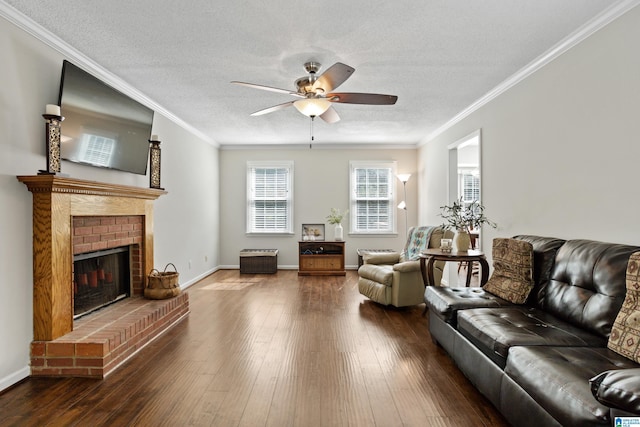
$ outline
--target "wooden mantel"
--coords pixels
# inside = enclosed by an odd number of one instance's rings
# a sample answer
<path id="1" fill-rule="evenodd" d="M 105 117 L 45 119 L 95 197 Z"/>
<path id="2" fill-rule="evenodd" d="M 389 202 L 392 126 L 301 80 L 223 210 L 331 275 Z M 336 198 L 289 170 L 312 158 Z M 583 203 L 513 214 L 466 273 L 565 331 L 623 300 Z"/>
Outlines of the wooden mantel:
<path id="1" fill-rule="evenodd" d="M 162 195 L 168 193 L 164 190 L 156 189 L 104 183 L 93 181 L 83 180 L 53 175 L 44 175 L 18 176 L 18 180 L 24 183 L 32 193 L 67 193 L 91 195 L 114 196 L 154 200 Z"/>
<path id="2" fill-rule="evenodd" d="M 33 194 L 33 271 L 34 289 L 33 293 L 34 329 L 34 340 L 53 340 L 73 330 L 73 318 L 72 267 L 73 263 L 72 244 L 72 216 L 140 215 L 144 217 L 144 235 L 142 251 L 142 272 L 150 271 L 153 265 L 153 201 L 167 192 L 163 190 L 110 184 L 50 175 L 36 175 L 34 176 L 17 176 L 18 180 L 24 183 Z"/>

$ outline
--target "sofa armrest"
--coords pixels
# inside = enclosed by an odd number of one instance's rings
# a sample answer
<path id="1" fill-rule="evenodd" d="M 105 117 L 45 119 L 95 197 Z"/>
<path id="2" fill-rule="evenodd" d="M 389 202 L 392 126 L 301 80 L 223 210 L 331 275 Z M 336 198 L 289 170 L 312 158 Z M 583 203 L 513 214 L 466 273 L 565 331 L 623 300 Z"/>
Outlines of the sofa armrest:
<path id="1" fill-rule="evenodd" d="M 396 252 L 391 252 L 387 253 L 379 253 L 367 254 L 363 256 L 363 262 L 366 264 L 375 264 L 379 265 L 383 264 L 392 265 L 398 263 L 400 257 L 400 253 Z"/>
<path id="2" fill-rule="evenodd" d="M 606 371 L 594 377 L 589 380 L 592 392 L 595 398 L 601 403 L 610 407 L 619 409 L 636 414 L 640 414 L 640 367 L 633 369 L 628 369 L 612 370 Z"/>
<path id="3" fill-rule="evenodd" d="M 420 271 L 420 261 L 404 261 L 406 262 L 398 263 L 394 264 L 393 269 L 395 271 L 403 272 L 404 273 L 409 272 Z"/>

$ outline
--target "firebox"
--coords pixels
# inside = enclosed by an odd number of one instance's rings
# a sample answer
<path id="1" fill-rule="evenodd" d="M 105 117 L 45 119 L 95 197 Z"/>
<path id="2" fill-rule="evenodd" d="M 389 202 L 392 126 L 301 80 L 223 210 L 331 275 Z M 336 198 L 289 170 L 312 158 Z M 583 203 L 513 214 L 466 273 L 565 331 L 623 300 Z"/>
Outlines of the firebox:
<path id="1" fill-rule="evenodd" d="M 131 291 L 130 252 L 129 245 L 105 250 L 74 255 L 73 271 L 74 311 L 74 320 L 91 312 L 130 296 Z"/>

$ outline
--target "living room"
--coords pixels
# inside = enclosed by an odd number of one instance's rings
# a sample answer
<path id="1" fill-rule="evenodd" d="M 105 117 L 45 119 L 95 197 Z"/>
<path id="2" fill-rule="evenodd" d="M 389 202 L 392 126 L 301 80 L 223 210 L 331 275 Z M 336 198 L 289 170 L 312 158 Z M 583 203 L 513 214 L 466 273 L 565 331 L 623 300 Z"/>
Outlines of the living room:
<path id="1" fill-rule="evenodd" d="M 488 252 L 493 238 L 524 233 L 565 238 L 581 238 L 637 245 L 640 241 L 640 231 L 633 226 L 640 204 L 635 199 L 634 177 L 640 89 L 640 62 L 636 51 L 640 33 L 640 11 L 635 2 L 626 2 L 627 11 L 611 22 L 478 106 L 451 120 L 429 139 L 410 147 L 369 149 L 326 147 L 253 148 L 246 150 L 222 148 L 167 111 L 156 111 L 152 132 L 162 138 L 162 184 L 168 193 L 155 201 L 155 267 L 174 263 L 180 272 L 182 284 L 185 288 L 221 268 L 238 266 L 238 252 L 244 248 L 279 248 L 279 264 L 284 270 L 297 268 L 297 243 L 302 223 L 323 223 L 331 207 L 348 209 L 349 162 L 357 160 L 396 160 L 398 173 L 412 173 L 407 185 L 408 225 L 440 224 L 440 206 L 447 203 L 448 145 L 476 131 L 482 130 L 482 201 L 498 228 L 483 230 L 481 245 Z M 45 166 L 43 109 L 57 100 L 62 60 L 69 57 L 3 17 L 0 21 L 5 66 L 1 68 L 3 113 L 0 117 L 3 153 L 0 162 L 0 205 L 4 207 L 0 227 L 0 285 L 3 295 L 0 305 L 0 391 L 29 376 L 29 345 L 33 336 L 32 289 L 32 202 L 30 193 L 15 176 L 34 175 Z M 250 160 L 293 160 L 295 164 L 295 235 L 266 238 L 245 235 L 246 162 Z M 404 216 L 398 215 L 397 234 L 391 237 L 360 237 L 349 235 L 349 222 L 345 223 L 346 265 L 353 270 L 357 265 L 357 247 L 401 248 L 404 240 Z M 75 178 L 148 188 L 148 177 L 64 163 L 63 172 Z M 402 183 L 396 182 L 398 194 L 402 191 Z"/>

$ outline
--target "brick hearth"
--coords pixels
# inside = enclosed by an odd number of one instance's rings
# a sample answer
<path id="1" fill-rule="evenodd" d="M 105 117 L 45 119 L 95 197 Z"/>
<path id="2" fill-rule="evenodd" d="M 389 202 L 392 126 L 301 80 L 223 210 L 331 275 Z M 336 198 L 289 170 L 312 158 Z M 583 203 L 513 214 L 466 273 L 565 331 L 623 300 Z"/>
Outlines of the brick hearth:
<path id="1" fill-rule="evenodd" d="M 175 324 L 185 318 L 189 312 L 188 293 L 183 293 L 169 300 L 153 301 L 138 297 L 130 298 L 81 318 L 75 321 L 73 331 L 52 341 L 33 341 L 31 345 L 31 371 L 33 376 L 50 376 L 103 378 L 154 339 Z"/>

